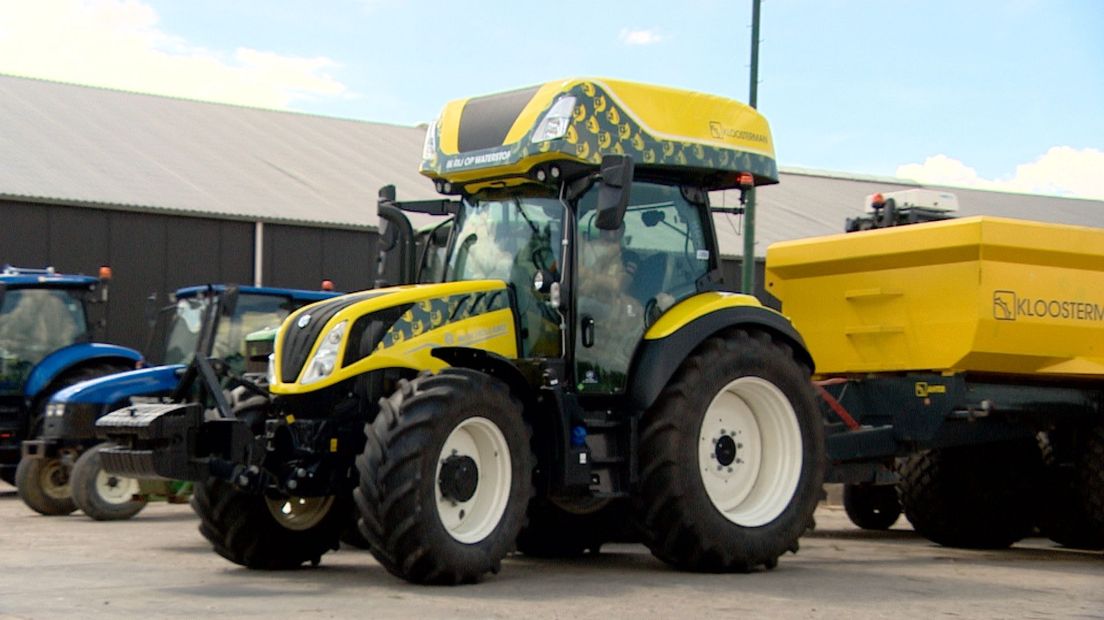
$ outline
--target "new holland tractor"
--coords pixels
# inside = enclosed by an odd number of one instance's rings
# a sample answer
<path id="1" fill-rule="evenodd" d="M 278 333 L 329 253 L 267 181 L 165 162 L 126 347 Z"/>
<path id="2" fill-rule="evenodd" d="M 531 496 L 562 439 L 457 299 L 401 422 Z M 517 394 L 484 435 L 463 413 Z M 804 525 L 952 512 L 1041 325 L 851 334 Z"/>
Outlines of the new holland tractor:
<path id="1" fill-rule="evenodd" d="M 451 102 L 428 131 L 421 170 L 447 199 L 396 203 L 393 188 L 381 190 L 380 206 L 454 216 L 442 282 L 359 292 L 303 308 L 288 317 L 277 335 L 269 380 L 276 407 L 261 436 L 250 433 L 233 416 L 207 421 L 196 407 L 136 407 L 111 413 L 99 427 L 120 445 L 103 456 L 117 471 L 197 480 L 193 504 L 201 519 L 200 529 L 221 556 L 247 567 L 277 569 L 315 562 L 336 546 L 347 506 L 355 500 L 373 554 L 392 574 L 417 583 L 468 583 L 500 569 L 502 559 L 514 548 L 531 555 L 572 555 L 597 548 L 632 521 L 654 556 L 676 567 L 700 571 L 743 571 L 774 567 L 810 525 L 824 474 L 823 431 L 809 378 L 814 364 L 790 322 L 750 296 L 723 292 L 708 191 L 775 183 L 778 175 L 766 119 L 744 104 L 713 96 L 614 80 L 572 79 L 501 94 Z"/>
<path id="2" fill-rule="evenodd" d="M 194 356 L 199 355 L 223 361 L 227 374 L 239 375 L 248 370 L 246 336 L 263 328 L 276 326 L 293 310 L 313 302 L 333 297 L 337 293 L 264 287 L 242 287 L 221 285 L 185 287 L 175 292 L 172 304 L 160 310 L 155 321 L 147 361 L 156 365 L 73 384 L 55 393 L 47 405 L 40 436 L 23 442 L 22 473 L 18 480 L 19 495 L 30 508 L 44 515 L 66 515 L 79 508 L 95 520 L 126 519 L 141 511 L 151 494 L 174 499 L 181 495 L 179 482 L 143 481 L 103 473 L 99 453 L 105 447 L 95 439 L 94 420 L 132 401 L 167 399 L 177 391 L 182 375 Z"/>
<path id="3" fill-rule="evenodd" d="M 65 387 L 81 381 L 134 368 L 142 354 L 130 348 L 92 342 L 98 321 L 92 317 L 96 308 L 106 302 L 109 271 L 105 268 L 99 277 L 59 274 L 53 269 L 28 269 L 6 266 L 0 272 L 0 480 L 16 485 L 18 470 L 25 475 L 61 478 L 63 473 L 55 470 L 19 469 L 22 439 L 36 436 L 41 432 L 49 396 Z"/>

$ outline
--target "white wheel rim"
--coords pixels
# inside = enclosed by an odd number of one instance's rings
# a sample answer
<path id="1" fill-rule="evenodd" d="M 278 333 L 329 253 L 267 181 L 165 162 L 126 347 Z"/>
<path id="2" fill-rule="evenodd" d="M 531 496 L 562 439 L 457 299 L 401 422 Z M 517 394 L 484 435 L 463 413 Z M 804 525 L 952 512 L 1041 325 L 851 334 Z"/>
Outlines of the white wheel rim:
<path id="1" fill-rule="evenodd" d="M 327 496 L 323 497 L 302 497 L 274 498 L 265 497 L 265 501 L 271 514 L 280 525 L 288 530 L 301 531 L 309 529 L 319 524 L 329 512 L 334 500 L 334 496 Z"/>
<path id="2" fill-rule="evenodd" d="M 110 474 L 101 469 L 97 473 L 95 484 L 95 489 L 98 496 L 107 503 L 114 505 L 120 505 L 131 501 L 139 492 L 139 483 L 137 479 L 118 476 Z"/>
<path id="3" fill-rule="evenodd" d="M 438 456 L 434 484 L 438 515 L 447 532 L 457 541 L 468 544 L 480 542 L 492 533 L 498 525 L 507 507 L 512 482 L 511 459 L 508 445 L 503 434 L 496 424 L 484 417 L 474 417 L 463 420 L 446 439 Z M 469 457 L 474 461 L 477 472 L 477 484 L 473 495 L 464 502 L 443 496 L 440 482 L 443 465 L 451 457 Z"/>
<path id="4" fill-rule="evenodd" d="M 704 487 L 713 505 L 726 519 L 740 526 L 757 527 L 771 522 L 787 508 L 798 486 L 803 460 L 803 447 L 801 433 L 793 407 L 782 391 L 772 383 L 759 377 L 742 377 L 731 382 L 713 398 L 702 421 L 698 447 L 698 461 Z"/>
<path id="5" fill-rule="evenodd" d="M 69 499 L 71 495 L 70 487 L 69 474 L 68 470 L 62 465 L 59 459 L 45 459 L 39 473 L 39 485 L 42 491 L 49 497 L 53 499 Z"/>

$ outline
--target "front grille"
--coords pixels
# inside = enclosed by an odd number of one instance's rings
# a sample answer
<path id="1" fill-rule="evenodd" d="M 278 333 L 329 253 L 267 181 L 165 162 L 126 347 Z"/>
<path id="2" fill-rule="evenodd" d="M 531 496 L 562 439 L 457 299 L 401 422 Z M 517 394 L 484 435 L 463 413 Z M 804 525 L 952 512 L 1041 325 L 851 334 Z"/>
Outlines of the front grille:
<path id="1" fill-rule="evenodd" d="M 281 359 L 281 381 L 285 383 L 293 383 L 299 375 L 314 344 L 321 335 L 322 330 L 330 319 L 339 312 L 353 304 L 385 294 L 380 292 L 368 292 L 343 296 L 311 307 L 307 312 L 311 318 L 309 324 L 301 329 L 296 322 L 303 316 L 302 311 L 291 316 L 285 324 Z"/>

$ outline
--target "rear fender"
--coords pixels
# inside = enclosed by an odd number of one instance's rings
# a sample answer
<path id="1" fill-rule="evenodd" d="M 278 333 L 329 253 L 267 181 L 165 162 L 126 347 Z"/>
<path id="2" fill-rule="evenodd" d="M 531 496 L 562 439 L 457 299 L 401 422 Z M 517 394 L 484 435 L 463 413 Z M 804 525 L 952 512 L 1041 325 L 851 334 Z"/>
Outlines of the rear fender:
<path id="1" fill-rule="evenodd" d="M 661 317 L 646 333 L 634 356 L 627 396 L 632 410 L 642 412 L 652 405 L 684 360 L 705 340 L 725 329 L 742 326 L 767 332 L 789 345 L 798 361 L 813 371 L 814 363 L 801 337 L 786 317 L 761 305 L 751 296 L 713 292 L 697 295 L 678 304 Z"/>
<path id="2" fill-rule="evenodd" d="M 48 355 L 34 367 L 27 379 L 25 391 L 26 397 L 32 400 L 36 397 L 59 376 L 70 369 L 91 361 L 103 362 L 112 361 L 132 366 L 142 359 L 141 354 L 136 350 L 116 345 L 97 343 L 79 343 L 62 348 Z"/>

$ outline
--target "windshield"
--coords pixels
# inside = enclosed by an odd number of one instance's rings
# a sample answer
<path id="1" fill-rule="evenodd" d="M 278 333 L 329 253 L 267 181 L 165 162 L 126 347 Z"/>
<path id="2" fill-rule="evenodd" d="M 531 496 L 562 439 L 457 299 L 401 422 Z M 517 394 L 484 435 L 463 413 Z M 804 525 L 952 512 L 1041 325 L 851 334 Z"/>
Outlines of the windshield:
<path id="1" fill-rule="evenodd" d="M 545 195 L 518 194 L 494 199 L 465 200 L 458 216 L 445 281 L 484 279 L 501 279 L 512 286 L 516 294 L 518 309 L 524 326 L 522 342 L 522 356 L 557 356 L 561 350 L 559 319 L 547 296 L 534 290 L 534 279 L 537 273 L 543 273 L 546 281 L 558 281 L 562 263 L 562 240 L 565 209 L 559 199 Z"/>
<path id="2" fill-rule="evenodd" d="M 155 328 L 155 334 L 163 334 L 159 340 L 164 343 L 164 354 L 159 356 L 155 350 L 151 358 L 155 363 L 172 364 L 188 364 L 193 357 L 197 346 L 203 319 L 209 298 L 203 297 L 192 297 L 178 300 L 176 304 L 163 309 L 158 319 L 158 324 Z"/>
<path id="3" fill-rule="evenodd" d="M 11 289 L 5 293 L 0 311 L 0 390 L 7 391 L 19 390 L 33 367 L 50 353 L 71 344 L 87 340 L 88 326 L 80 292 L 61 289 Z"/>
<path id="4" fill-rule="evenodd" d="M 240 373 L 244 371 L 246 348 L 245 338 L 250 334 L 264 329 L 278 327 L 291 311 L 308 302 L 297 302 L 287 297 L 281 296 L 249 294 L 239 294 L 234 314 L 231 320 L 222 317 L 218 325 L 212 356 L 226 361 L 234 371 Z"/>
<path id="5" fill-rule="evenodd" d="M 498 279 L 520 285 L 516 280 L 519 267 L 532 273 L 540 268 L 557 274 L 561 261 L 561 249 L 563 206 L 557 198 L 513 196 L 495 200 L 465 201 L 458 222 L 453 251 L 449 261 L 446 276 L 447 281 L 482 279 Z M 532 287 L 532 277 L 524 281 L 525 288 Z"/>

